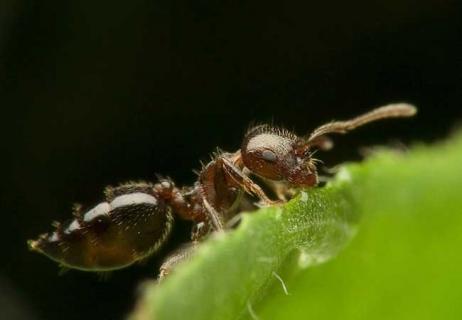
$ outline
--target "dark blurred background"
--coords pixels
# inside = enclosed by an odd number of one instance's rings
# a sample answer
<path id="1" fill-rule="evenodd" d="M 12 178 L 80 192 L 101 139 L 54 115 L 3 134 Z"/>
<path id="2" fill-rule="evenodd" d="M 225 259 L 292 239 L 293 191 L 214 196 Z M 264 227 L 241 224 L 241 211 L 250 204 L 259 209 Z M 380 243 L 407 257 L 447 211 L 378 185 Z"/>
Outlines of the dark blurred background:
<path id="1" fill-rule="evenodd" d="M 0 306 L 2 319 L 120 319 L 133 307 L 137 285 L 145 279 L 155 277 L 158 259 L 113 274 L 109 280 L 101 281 L 93 274 L 72 271 L 59 277 L 57 265 L 44 257 L 27 251 L 26 240 L 51 229 L 50 221 L 70 219 L 70 207 L 73 202 L 96 203 L 104 186 L 132 179 L 155 179 L 155 173 L 169 175 L 180 184 L 193 183 L 195 175 L 190 172 L 218 146 L 231 151 L 236 150 L 249 123 L 271 121 L 303 133 L 328 120 L 346 118 L 382 104 L 397 101 L 408 101 L 420 107 L 417 119 L 379 123 L 336 139 L 337 148 L 322 157 L 328 165 L 360 159 L 358 148 L 378 144 L 429 142 L 444 138 L 461 119 L 462 89 L 462 7 L 457 0 L 412 1 L 408 0 L 352 1 L 289 1 L 273 3 L 265 1 L 93 1 L 37 1 L 1 0 L 0 5 L 0 94 L 3 166 L 1 199 Z"/>

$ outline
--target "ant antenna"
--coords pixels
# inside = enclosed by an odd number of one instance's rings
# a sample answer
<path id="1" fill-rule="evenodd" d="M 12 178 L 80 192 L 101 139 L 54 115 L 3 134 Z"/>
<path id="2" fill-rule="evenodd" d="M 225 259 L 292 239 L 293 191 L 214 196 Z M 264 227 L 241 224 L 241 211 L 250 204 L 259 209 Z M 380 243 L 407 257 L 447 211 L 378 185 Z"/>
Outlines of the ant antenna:
<path id="1" fill-rule="evenodd" d="M 345 121 L 334 121 L 323 125 L 317 128 L 312 132 L 307 140 L 307 144 L 315 144 L 320 137 L 330 133 L 335 133 L 344 134 L 361 126 L 374 121 L 390 118 L 407 117 L 411 117 L 417 113 L 417 108 L 411 104 L 403 103 L 397 103 L 395 104 L 391 104 L 380 107 L 352 119 Z"/>

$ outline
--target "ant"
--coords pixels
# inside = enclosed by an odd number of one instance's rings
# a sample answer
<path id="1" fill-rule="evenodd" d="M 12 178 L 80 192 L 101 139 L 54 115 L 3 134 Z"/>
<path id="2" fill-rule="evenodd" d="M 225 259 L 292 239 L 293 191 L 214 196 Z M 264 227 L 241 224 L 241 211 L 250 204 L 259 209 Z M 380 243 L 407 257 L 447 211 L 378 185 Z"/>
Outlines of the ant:
<path id="1" fill-rule="evenodd" d="M 299 136 L 287 130 L 267 125 L 261 125 L 251 128 L 245 135 L 240 149 L 232 153 L 219 151 L 198 173 L 198 178 L 193 186 L 176 187 L 172 180 L 161 178 L 157 183 L 139 182 L 128 182 L 115 187 L 106 187 L 104 194 L 105 200 L 86 212 L 77 204 L 73 209 L 74 219 L 64 224 L 54 222 L 55 231 L 40 235 L 37 240 L 28 240 L 29 248 L 47 256 L 65 267 L 89 271 L 107 271 L 123 268 L 140 261 L 155 253 L 169 238 L 175 218 L 192 221 L 191 244 L 178 250 L 168 257 L 161 268 L 160 277 L 165 276 L 180 261 L 189 257 L 196 243 L 209 234 L 227 229 L 231 221 L 254 199 L 259 199 L 259 206 L 273 205 L 286 201 L 285 194 L 293 188 L 307 188 L 316 186 L 318 182 L 316 162 L 313 155 L 316 150 L 329 150 L 333 144 L 326 135 L 333 133 L 344 134 L 365 124 L 382 119 L 413 116 L 417 110 L 413 105 L 398 103 L 380 107 L 347 121 L 333 121 L 320 126 L 307 136 Z M 264 190 L 265 186 L 275 194 L 279 200 L 271 200 Z"/>

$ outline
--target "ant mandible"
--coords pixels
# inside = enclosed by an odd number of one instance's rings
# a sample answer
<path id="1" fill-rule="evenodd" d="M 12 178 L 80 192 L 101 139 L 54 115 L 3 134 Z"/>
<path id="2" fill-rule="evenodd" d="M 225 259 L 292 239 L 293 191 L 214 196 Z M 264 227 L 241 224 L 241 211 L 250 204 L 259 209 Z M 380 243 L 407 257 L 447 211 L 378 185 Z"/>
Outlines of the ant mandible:
<path id="1" fill-rule="evenodd" d="M 308 136 L 298 136 L 287 130 L 265 125 L 256 126 L 247 132 L 240 149 L 234 153 L 218 152 L 209 163 L 203 166 L 194 185 L 181 188 L 176 187 L 171 179 L 160 179 L 157 183 L 137 182 L 129 182 L 116 187 L 107 187 L 104 192 L 105 200 L 86 212 L 78 205 L 73 208 L 74 219 L 64 224 L 54 222 L 56 231 L 40 235 L 37 240 L 28 240 L 29 249 L 42 253 L 56 261 L 62 266 L 87 271 L 106 271 L 123 268 L 146 258 L 157 251 L 167 241 L 175 217 L 194 222 L 191 237 L 192 243 L 196 243 L 206 235 L 212 232 L 224 230 L 230 220 L 243 210 L 243 204 L 248 196 L 259 199 L 261 205 L 272 205 L 281 201 L 274 201 L 267 196 L 261 185 L 251 178 L 256 177 L 270 185 L 275 182 L 288 188 L 306 188 L 316 186 L 318 182 L 316 162 L 312 155 L 316 149 L 327 150 L 333 145 L 326 135 L 333 133 L 343 134 L 367 123 L 381 119 L 413 116 L 417 109 L 410 104 L 398 103 L 380 107 L 350 120 L 329 122 L 317 128 Z M 161 276 L 166 275 L 178 262 L 190 255 L 191 247 L 181 249 L 168 257 L 161 268 Z M 273 192 L 281 199 L 285 199 L 279 188 Z"/>

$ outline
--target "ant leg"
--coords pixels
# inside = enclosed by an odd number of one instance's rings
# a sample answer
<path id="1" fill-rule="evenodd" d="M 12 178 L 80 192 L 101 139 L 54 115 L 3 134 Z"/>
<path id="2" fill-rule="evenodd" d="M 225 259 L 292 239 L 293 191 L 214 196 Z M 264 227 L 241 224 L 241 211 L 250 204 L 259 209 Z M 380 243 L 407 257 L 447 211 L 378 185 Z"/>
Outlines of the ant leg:
<path id="1" fill-rule="evenodd" d="M 221 162 L 223 170 L 227 177 L 229 177 L 235 183 L 244 189 L 247 193 L 252 194 L 260 198 L 262 202 L 266 205 L 273 205 L 279 203 L 278 201 L 274 201 L 268 198 L 268 197 L 260 187 L 253 181 L 241 170 L 232 163 L 232 162 L 225 158 L 221 158 L 216 160 Z"/>
<path id="2" fill-rule="evenodd" d="M 220 231 L 223 230 L 223 223 L 219 213 L 218 213 L 208 201 L 204 196 L 203 199 L 203 204 L 207 212 L 212 224 L 217 231 L 220 230 Z"/>
<path id="3" fill-rule="evenodd" d="M 194 243 L 199 241 L 200 240 L 206 235 L 210 232 L 210 226 L 204 222 L 200 222 L 195 224 L 194 225 L 191 232 L 191 239 Z"/>
<path id="4" fill-rule="evenodd" d="M 160 268 L 159 281 L 161 281 L 175 269 L 177 265 L 181 263 L 182 261 L 186 261 L 190 259 L 194 253 L 197 247 L 196 243 L 194 241 L 193 243 L 183 246 L 178 249 L 168 256 L 162 264 Z"/>
<path id="5" fill-rule="evenodd" d="M 278 199 L 283 202 L 287 202 L 288 200 L 293 198 L 296 193 L 295 189 L 291 188 L 287 183 L 278 181 L 274 181 L 265 179 L 263 181 L 270 190 L 272 190 Z"/>
<path id="6" fill-rule="evenodd" d="M 200 174 L 199 183 L 201 192 L 200 193 L 201 202 L 209 221 L 215 230 L 224 230 L 223 220 L 226 220 L 225 214 L 232 204 L 231 202 L 235 202 L 235 199 L 231 200 L 229 194 L 230 187 L 237 187 L 244 190 L 246 193 L 257 196 L 266 205 L 271 205 L 279 203 L 270 199 L 258 185 L 254 182 L 238 167 L 231 162 L 226 156 L 220 155 L 213 161 L 203 168 Z"/>

